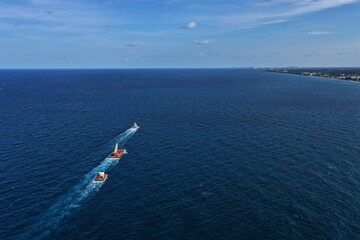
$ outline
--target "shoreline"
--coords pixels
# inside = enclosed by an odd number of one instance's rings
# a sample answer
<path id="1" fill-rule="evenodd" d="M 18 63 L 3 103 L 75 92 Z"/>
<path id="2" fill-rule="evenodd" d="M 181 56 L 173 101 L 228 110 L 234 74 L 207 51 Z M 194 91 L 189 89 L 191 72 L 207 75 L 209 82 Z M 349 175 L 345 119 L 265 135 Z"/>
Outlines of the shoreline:
<path id="1" fill-rule="evenodd" d="M 299 75 L 311 77 L 318 77 L 336 80 L 355 82 L 360 83 L 360 70 L 359 68 L 341 69 L 332 68 L 326 69 L 320 69 L 300 68 L 296 69 L 286 68 L 263 68 L 259 70 L 270 72 L 288 74 Z"/>

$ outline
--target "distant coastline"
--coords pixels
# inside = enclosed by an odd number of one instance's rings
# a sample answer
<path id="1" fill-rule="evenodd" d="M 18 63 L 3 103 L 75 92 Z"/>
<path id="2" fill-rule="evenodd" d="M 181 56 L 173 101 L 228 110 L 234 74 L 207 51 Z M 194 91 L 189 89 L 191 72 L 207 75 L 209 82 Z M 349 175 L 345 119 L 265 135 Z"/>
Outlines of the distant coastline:
<path id="1" fill-rule="evenodd" d="M 308 76 L 321 77 L 347 81 L 360 82 L 360 68 L 356 67 L 352 68 L 296 68 L 291 67 L 287 68 L 260 68 L 260 70 L 271 72 L 281 73 L 294 74 Z"/>

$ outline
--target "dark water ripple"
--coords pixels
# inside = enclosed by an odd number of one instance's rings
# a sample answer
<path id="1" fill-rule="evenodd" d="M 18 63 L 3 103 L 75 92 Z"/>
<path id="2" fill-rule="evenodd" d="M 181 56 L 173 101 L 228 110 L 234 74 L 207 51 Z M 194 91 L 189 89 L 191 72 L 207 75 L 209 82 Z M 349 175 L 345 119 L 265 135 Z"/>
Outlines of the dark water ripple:
<path id="1" fill-rule="evenodd" d="M 0 183 L 0 239 L 7 239 L 210 239 L 356 239 L 360 234 L 360 160 L 360 84 L 291 75 L 282 75 L 250 70 L 222 70 L 92 70 L 0 71 L 0 137 L 0 164 L 2 173 Z M 85 198 L 77 198 L 76 187 L 86 185 L 87 174 L 102 161 L 112 148 L 118 134 L 127 128 L 136 120 L 142 127 L 125 145 L 129 153 L 113 167 L 105 184 Z M 62 211 L 67 205 L 71 208 Z M 72 208 L 68 203 L 77 205 Z"/>

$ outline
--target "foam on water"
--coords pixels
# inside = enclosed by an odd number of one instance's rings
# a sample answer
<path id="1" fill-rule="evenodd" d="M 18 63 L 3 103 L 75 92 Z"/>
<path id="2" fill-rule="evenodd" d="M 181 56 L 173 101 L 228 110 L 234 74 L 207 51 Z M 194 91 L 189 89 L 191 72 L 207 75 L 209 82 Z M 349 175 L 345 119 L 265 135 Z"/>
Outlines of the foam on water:
<path id="1" fill-rule="evenodd" d="M 42 239 L 48 237 L 50 233 L 58 227 L 63 219 L 71 214 L 73 210 L 81 206 L 81 202 L 86 199 L 92 196 L 100 190 L 105 181 L 103 182 L 93 182 L 93 178 L 95 177 L 98 172 L 102 171 L 107 172 L 119 162 L 119 159 L 115 159 L 105 158 L 101 163 L 84 176 L 82 180 L 75 186 L 64 196 L 59 199 L 53 206 L 40 217 L 38 222 L 36 222 L 24 235 L 26 236 L 16 236 L 25 239 Z M 115 138 L 114 141 L 118 142 L 119 146 L 123 146 L 129 138 L 130 139 L 137 130 L 137 129 L 130 128 L 126 131 Z"/>

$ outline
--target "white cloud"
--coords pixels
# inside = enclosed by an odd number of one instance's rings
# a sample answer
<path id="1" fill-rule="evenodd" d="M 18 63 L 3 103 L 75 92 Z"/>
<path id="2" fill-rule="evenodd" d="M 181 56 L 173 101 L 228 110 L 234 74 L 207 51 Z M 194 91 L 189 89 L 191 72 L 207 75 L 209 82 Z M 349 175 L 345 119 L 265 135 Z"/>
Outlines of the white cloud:
<path id="1" fill-rule="evenodd" d="M 125 45 L 128 47 L 136 47 L 142 45 L 139 43 L 129 43 Z"/>
<path id="2" fill-rule="evenodd" d="M 31 2 L 20 4 L 9 4 L 2 6 L 1 10 L 0 21 L 13 22 L 20 22 L 18 27 L 29 30 L 33 30 L 51 32 L 59 31 L 60 32 L 72 32 L 77 34 L 84 33 L 96 32 L 99 30 L 103 30 L 109 26 L 125 26 L 129 21 L 115 16 L 113 12 L 105 14 L 104 12 L 99 9 L 93 8 L 80 3 L 72 2 L 61 2 L 46 0 L 32 0 Z"/>
<path id="3" fill-rule="evenodd" d="M 199 45 L 206 45 L 210 43 L 210 40 L 196 40 L 191 42 L 194 44 Z"/>
<path id="4" fill-rule="evenodd" d="M 307 31 L 309 32 L 305 32 L 305 34 L 312 35 L 326 35 L 335 34 L 335 32 L 325 31 Z"/>
<path id="5" fill-rule="evenodd" d="M 288 21 L 285 19 L 279 19 L 275 20 L 265 21 L 258 24 L 259 25 L 267 25 L 281 23 Z"/>
<path id="6" fill-rule="evenodd" d="M 225 24 L 235 26 L 239 28 L 250 28 L 268 24 L 274 24 L 283 22 L 287 21 L 292 18 L 297 16 L 306 14 L 325 10 L 338 7 L 345 5 L 352 4 L 357 2 L 357 0 L 308 0 L 304 1 L 292 0 L 270 0 L 266 1 L 261 1 L 264 5 L 259 9 L 262 11 L 255 10 L 254 13 L 248 14 L 240 14 L 223 16 L 218 20 L 222 20 Z"/>
<path id="7" fill-rule="evenodd" d="M 202 52 L 194 56 L 197 58 L 202 58 L 207 54 L 205 54 Z"/>
<path id="8" fill-rule="evenodd" d="M 312 51 L 312 52 L 304 54 L 304 57 L 308 58 L 319 57 L 324 57 L 325 55 L 324 53 L 317 51 Z"/>
<path id="9" fill-rule="evenodd" d="M 180 28 L 183 29 L 193 29 L 197 27 L 197 23 L 193 21 L 188 23 L 182 27 Z"/>

